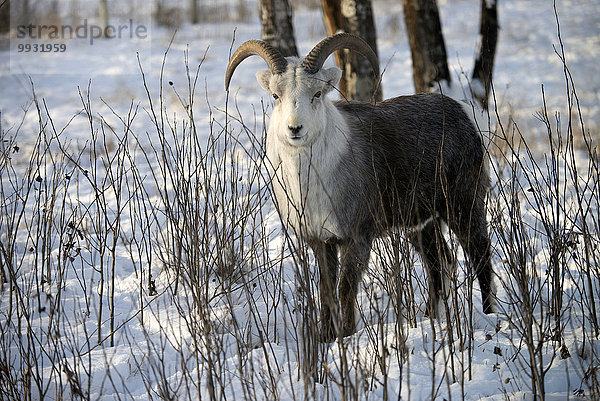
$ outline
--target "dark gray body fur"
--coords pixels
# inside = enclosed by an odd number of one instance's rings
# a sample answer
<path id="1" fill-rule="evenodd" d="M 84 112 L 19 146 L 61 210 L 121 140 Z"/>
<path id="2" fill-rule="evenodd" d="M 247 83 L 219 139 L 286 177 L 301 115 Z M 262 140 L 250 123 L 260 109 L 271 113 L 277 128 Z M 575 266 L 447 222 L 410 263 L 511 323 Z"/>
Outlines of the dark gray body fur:
<path id="1" fill-rule="evenodd" d="M 448 97 L 436 94 L 421 94 L 394 98 L 376 104 L 342 101 L 334 103 L 346 118 L 352 130 L 347 134 L 349 147 L 345 156 L 340 158 L 335 174 L 338 184 L 327 194 L 336 208 L 335 214 L 346 235 L 330 238 L 305 238 L 316 254 L 320 270 L 323 335 L 326 340 L 331 340 L 339 334 L 348 335 L 355 331 L 355 304 L 358 287 L 363 271 L 367 264 L 373 239 L 393 227 L 409 227 L 411 241 L 428 267 L 430 280 L 430 298 L 428 304 L 428 313 L 435 315 L 439 295 L 443 292 L 442 265 L 451 261 L 451 255 L 442 234 L 443 222 L 456 234 L 478 278 L 482 294 L 484 313 L 493 312 L 491 259 L 485 208 L 485 199 L 489 184 L 487 160 L 481 136 L 459 103 Z M 337 303 L 334 296 L 338 269 L 338 253 L 341 260 L 341 273 L 339 287 L 342 323 L 337 318 Z"/>

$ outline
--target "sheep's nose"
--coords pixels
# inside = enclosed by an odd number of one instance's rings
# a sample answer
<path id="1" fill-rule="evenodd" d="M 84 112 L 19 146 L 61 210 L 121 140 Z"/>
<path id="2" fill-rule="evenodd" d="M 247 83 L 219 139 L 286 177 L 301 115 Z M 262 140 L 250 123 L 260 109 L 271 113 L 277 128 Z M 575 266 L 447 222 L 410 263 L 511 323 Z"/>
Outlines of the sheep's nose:
<path id="1" fill-rule="evenodd" d="M 297 125 L 299 126 L 288 126 L 288 129 L 295 135 L 299 133 L 303 126 L 301 125 Z"/>

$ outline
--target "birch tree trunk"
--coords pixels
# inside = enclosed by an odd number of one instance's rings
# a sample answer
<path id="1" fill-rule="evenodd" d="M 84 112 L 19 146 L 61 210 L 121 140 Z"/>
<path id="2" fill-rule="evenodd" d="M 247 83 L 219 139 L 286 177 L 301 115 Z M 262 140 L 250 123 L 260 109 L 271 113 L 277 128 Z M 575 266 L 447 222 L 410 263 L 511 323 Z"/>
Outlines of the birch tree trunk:
<path id="1" fill-rule="evenodd" d="M 411 50 L 413 65 L 413 77 L 416 92 L 429 92 L 435 89 L 440 81 L 446 81 L 449 86 L 451 79 L 447 62 L 447 55 L 436 0 L 403 0 L 405 21 Z"/>
<path id="2" fill-rule="evenodd" d="M 486 111 L 488 107 L 488 102 L 492 79 L 495 53 L 498 35 L 497 0 L 481 0 L 480 33 L 478 47 L 473 72 L 472 92 L 474 99 L 475 97 Z"/>
<path id="3" fill-rule="evenodd" d="M 268 43 L 279 50 L 284 57 L 293 56 L 298 56 L 292 21 L 292 10 L 289 4 L 288 0 L 259 0 L 259 9 L 262 27 L 262 40 Z"/>
<path id="4" fill-rule="evenodd" d="M 100 20 L 100 21 L 102 25 L 105 38 L 108 33 L 105 28 L 109 25 L 109 22 L 107 0 L 100 0 L 99 8 Z"/>
<path id="5" fill-rule="evenodd" d="M 339 31 L 355 34 L 367 42 L 377 55 L 376 30 L 373 15 L 371 0 L 322 0 L 323 12 L 328 33 L 332 35 Z M 345 50 L 335 52 L 336 64 L 344 71 L 340 84 L 340 90 L 347 99 L 362 100 L 360 101 L 382 100 L 382 92 L 379 82 L 379 69 L 373 71 L 370 62 L 359 54 Z"/>

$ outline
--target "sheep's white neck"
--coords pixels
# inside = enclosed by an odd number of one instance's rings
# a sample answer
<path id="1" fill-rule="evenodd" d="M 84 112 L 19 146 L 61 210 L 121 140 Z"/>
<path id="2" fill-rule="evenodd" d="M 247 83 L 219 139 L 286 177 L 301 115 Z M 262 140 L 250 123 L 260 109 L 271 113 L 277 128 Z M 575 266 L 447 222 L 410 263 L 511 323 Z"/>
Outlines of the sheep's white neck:
<path id="1" fill-rule="evenodd" d="M 340 192 L 338 187 L 342 184 L 336 174 L 340 160 L 347 151 L 350 133 L 347 123 L 339 111 L 331 102 L 326 101 L 325 120 L 321 131 L 309 133 L 315 137 L 305 146 L 292 146 L 286 142 L 282 142 L 270 125 L 266 142 L 268 162 L 270 168 L 276 205 L 285 224 L 292 228 L 297 235 L 322 239 L 343 236 L 337 213 L 333 205 Z"/>

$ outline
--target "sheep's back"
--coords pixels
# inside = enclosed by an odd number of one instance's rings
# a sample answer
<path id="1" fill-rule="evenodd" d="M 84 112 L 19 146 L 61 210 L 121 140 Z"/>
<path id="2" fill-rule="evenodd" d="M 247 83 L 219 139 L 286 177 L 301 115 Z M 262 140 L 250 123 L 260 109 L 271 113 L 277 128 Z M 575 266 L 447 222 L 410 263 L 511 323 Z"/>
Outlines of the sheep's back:
<path id="1" fill-rule="evenodd" d="M 470 192 L 475 188 L 487 189 L 486 169 L 482 169 L 484 158 L 483 142 L 472 121 L 458 102 L 441 94 L 419 94 L 392 98 L 376 104 L 341 101 L 335 104 L 347 117 L 353 130 L 350 142 L 353 163 L 370 174 L 375 180 L 377 188 L 376 195 L 390 209 L 386 211 L 390 220 L 395 210 L 402 210 L 402 218 L 413 218 L 423 207 L 439 209 L 447 200 L 444 194 L 453 194 L 455 198 L 474 197 L 473 193 L 463 194 L 466 187 Z M 420 214 L 429 214 L 422 209 Z"/>

